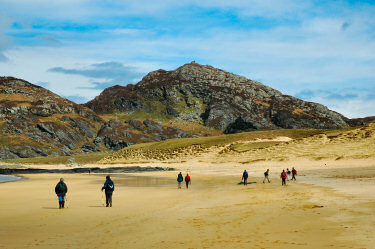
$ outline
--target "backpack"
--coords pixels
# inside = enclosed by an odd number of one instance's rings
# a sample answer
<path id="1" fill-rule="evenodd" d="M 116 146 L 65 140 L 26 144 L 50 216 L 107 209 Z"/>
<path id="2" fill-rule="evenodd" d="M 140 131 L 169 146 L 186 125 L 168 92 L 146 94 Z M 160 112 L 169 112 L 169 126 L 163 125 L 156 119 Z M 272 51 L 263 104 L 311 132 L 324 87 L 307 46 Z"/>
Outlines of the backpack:
<path id="1" fill-rule="evenodd" d="M 59 183 L 59 188 L 61 192 L 65 192 L 66 190 L 65 185 L 63 183 Z"/>

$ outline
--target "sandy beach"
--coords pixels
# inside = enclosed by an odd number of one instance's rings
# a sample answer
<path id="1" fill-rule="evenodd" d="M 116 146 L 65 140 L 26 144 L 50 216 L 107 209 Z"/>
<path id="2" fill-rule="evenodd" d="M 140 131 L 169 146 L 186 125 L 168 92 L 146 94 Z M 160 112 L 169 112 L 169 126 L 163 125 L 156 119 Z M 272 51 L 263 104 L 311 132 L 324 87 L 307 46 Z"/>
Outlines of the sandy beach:
<path id="1" fill-rule="evenodd" d="M 104 174 L 67 174 L 63 175 L 69 188 L 67 206 L 64 210 L 59 210 L 54 187 L 61 175 L 57 174 L 39 174 L 25 175 L 27 180 L 0 184 L 0 248 L 210 248 L 375 248 L 375 240 L 372 233 L 375 227 L 375 193 L 374 188 L 375 167 L 370 161 L 341 162 L 324 169 L 318 169 L 312 164 L 300 164 L 298 182 L 290 182 L 283 188 L 278 177 L 279 169 L 286 165 L 274 164 L 249 166 L 250 180 L 257 182 L 248 186 L 238 185 L 244 166 L 227 167 L 223 165 L 214 168 L 209 165 L 180 165 L 184 173 L 189 170 L 192 177 L 191 189 L 177 189 L 175 181 L 178 172 L 146 172 L 134 174 L 116 174 L 112 176 L 116 186 L 113 198 L 114 206 L 110 208 L 103 207 L 101 187 L 105 179 Z M 262 173 L 265 167 L 271 168 L 271 183 L 262 184 Z"/>

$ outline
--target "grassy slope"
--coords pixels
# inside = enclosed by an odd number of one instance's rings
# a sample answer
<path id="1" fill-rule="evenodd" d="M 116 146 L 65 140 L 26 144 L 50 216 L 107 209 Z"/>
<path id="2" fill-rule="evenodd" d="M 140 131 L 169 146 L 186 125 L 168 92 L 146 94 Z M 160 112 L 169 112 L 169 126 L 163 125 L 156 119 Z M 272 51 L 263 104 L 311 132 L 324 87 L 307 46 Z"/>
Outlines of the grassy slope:
<path id="1" fill-rule="evenodd" d="M 126 163 L 160 161 L 168 161 L 168 159 L 182 158 L 185 156 L 203 154 L 212 148 L 221 148 L 219 153 L 222 157 L 217 160 L 226 160 L 239 156 L 243 158 L 244 162 L 250 162 L 260 160 L 269 160 L 262 158 L 270 157 L 278 161 L 277 153 L 286 155 L 286 161 L 289 154 L 294 154 L 301 157 L 311 157 L 314 159 L 325 158 L 321 154 L 328 148 L 332 147 L 334 151 L 338 151 L 336 147 L 340 148 L 351 144 L 354 146 L 362 146 L 362 141 L 365 137 L 357 136 L 361 131 L 366 136 L 368 131 L 363 128 L 347 128 L 338 130 L 290 129 L 249 132 L 227 135 L 180 139 L 173 139 L 160 142 L 144 143 L 134 145 L 113 153 L 96 153 L 82 154 L 73 156 L 45 157 L 3 160 L 4 162 L 21 164 L 25 163 L 40 164 L 66 164 L 68 159 L 73 157 L 78 164 L 99 163 L 109 164 L 116 163 Z M 253 142 L 258 139 L 274 139 L 280 137 L 288 137 L 294 140 L 289 142 L 277 141 L 269 141 Z M 357 143 L 353 142 L 349 142 L 345 139 L 350 139 L 351 134 L 357 137 Z M 325 136 L 330 142 L 322 146 L 321 141 Z M 372 143 L 373 136 L 371 137 L 366 143 Z M 374 134 L 374 126 L 369 130 Z M 337 155 L 333 152 L 333 156 Z"/>
<path id="2" fill-rule="evenodd" d="M 287 129 L 264 131 L 259 131 L 249 132 L 227 135 L 181 139 L 173 139 L 160 142 L 137 144 L 123 149 L 108 156 L 100 161 L 100 163 L 128 163 L 137 162 L 160 161 L 165 161 L 170 159 L 179 158 L 190 155 L 198 155 L 204 153 L 211 148 L 226 147 L 225 149 L 221 151 L 221 154 L 225 154 L 229 152 L 245 152 L 258 149 L 273 147 L 279 144 L 288 144 L 288 142 L 276 142 L 270 141 L 253 143 L 249 143 L 246 141 L 253 141 L 259 139 L 274 139 L 278 137 L 288 137 L 297 141 L 306 138 L 321 134 L 328 136 L 336 136 L 339 134 L 347 132 L 356 128 L 346 128 L 348 129 L 332 130 L 302 129 Z"/>

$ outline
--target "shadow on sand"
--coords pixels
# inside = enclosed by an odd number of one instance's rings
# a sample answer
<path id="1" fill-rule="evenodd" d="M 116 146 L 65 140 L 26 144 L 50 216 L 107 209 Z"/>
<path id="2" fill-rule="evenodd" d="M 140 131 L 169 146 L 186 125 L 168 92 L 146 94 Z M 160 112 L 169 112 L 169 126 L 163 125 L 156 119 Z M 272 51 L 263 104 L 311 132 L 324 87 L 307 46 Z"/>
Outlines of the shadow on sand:
<path id="1" fill-rule="evenodd" d="M 41 207 L 44 209 L 60 209 L 57 207 Z"/>

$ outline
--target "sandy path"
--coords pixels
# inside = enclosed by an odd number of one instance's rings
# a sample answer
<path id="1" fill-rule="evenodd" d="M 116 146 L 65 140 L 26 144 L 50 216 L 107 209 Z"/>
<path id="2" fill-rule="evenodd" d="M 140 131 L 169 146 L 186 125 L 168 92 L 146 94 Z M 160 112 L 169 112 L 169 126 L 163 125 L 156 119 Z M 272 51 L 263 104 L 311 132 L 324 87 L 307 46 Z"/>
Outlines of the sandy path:
<path id="1" fill-rule="evenodd" d="M 375 210 L 374 200 L 355 197 L 335 191 L 329 188 L 290 182 L 288 187 L 281 187 L 279 181 L 273 180 L 271 184 L 260 184 L 260 179 L 254 178 L 258 183 L 246 187 L 233 184 L 239 181 L 239 176 L 210 175 L 193 173 L 191 190 L 177 189 L 174 183 L 176 172 L 142 173 L 142 176 L 158 177 L 138 184 L 165 184 L 160 186 L 137 187 L 138 181 L 132 181 L 129 188 L 129 181 L 116 174 L 113 178 L 117 184 L 114 199 L 114 208 L 102 208 L 100 188 L 104 180 L 104 175 L 64 175 L 69 188 L 68 208 L 64 210 L 56 209 L 57 201 L 53 191 L 54 186 L 60 176 L 55 174 L 35 175 L 28 175 L 30 180 L 0 184 L 0 248 L 177 248 L 332 248 L 375 248 L 375 243 L 370 233 L 375 226 L 375 220 L 370 216 Z"/>

